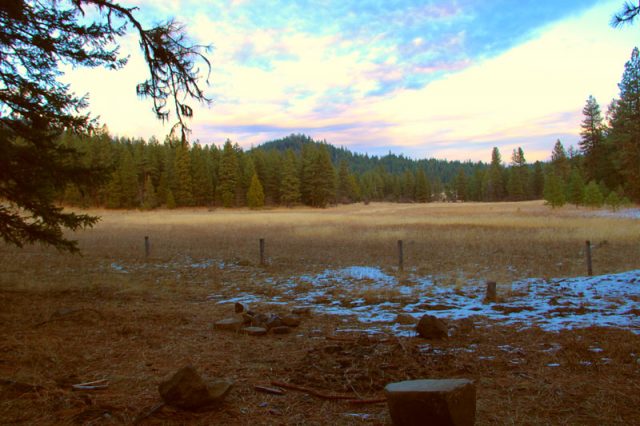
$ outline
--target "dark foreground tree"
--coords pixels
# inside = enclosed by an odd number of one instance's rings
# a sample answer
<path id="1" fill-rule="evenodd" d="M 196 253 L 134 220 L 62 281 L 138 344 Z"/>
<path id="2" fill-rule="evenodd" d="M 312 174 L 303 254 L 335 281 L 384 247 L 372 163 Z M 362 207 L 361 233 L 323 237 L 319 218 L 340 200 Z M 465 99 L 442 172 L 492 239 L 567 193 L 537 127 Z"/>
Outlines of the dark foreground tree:
<path id="1" fill-rule="evenodd" d="M 91 168 L 83 164 L 77 151 L 58 143 L 59 136 L 64 130 L 82 135 L 90 134 L 96 123 L 82 110 L 88 106 L 86 97 L 77 97 L 58 79 L 62 74 L 59 64 L 75 66 L 121 68 L 128 62 L 120 55 L 117 41 L 131 29 L 137 34 L 149 73 L 148 79 L 136 87 L 138 95 L 152 99 L 155 115 L 162 120 L 176 120 L 171 132 L 179 133 L 184 144 L 189 130 L 184 120 L 192 116 L 194 110 L 183 100 L 190 98 L 204 102 L 208 101 L 200 87 L 198 63 L 203 62 L 210 71 L 209 63 L 202 53 L 203 46 L 193 45 L 187 39 L 182 27 L 171 21 L 146 30 L 135 17 L 136 10 L 107 0 L 3 0 L 0 4 L 0 234 L 5 242 L 21 247 L 26 243 L 40 242 L 71 252 L 77 251 L 77 244 L 64 236 L 63 229 L 75 230 L 94 225 L 98 217 L 66 212 L 54 204 L 55 193 L 73 183 L 83 187 L 105 179 L 110 173 L 106 170 Z"/>

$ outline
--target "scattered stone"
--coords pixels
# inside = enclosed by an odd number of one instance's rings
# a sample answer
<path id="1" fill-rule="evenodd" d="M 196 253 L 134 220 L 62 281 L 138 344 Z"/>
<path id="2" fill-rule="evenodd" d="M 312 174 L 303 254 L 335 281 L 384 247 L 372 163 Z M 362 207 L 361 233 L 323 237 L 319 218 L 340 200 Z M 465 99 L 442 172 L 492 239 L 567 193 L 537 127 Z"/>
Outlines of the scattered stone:
<path id="1" fill-rule="evenodd" d="M 231 388 L 233 383 L 222 380 L 206 383 L 192 366 L 185 366 L 177 372 L 168 380 L 159 384 L 159 392 L 164 402 L 168 405 L 187 410 L 195 410 L 208 407 L 223 400 Z"/>
<path id="2" fill-rule="evenodd" d="M 283 324 L 281 319 L 278 315 L 274 314 L 269 314 L 265 323 L 267 329 L 271 329 L 277 327 L 282 326 Z"/>
<path id="3" fill-rule="evenodd" d="M 458 335 L 462 335 L 470 333 L 475 327 L 474 321 L 470 318 L 465 318 L 455 321 L 455 322 L 453 326 L 455 329 L 455 334 Z"/>
<path id="4" fill-rule="evenodd" d="M 246 325 L 252 324 L 253 320 L 254 322 L 254 317 L 246 312 L 244 312 L 242 313 L 243 323 Z"/>
<path id="5" fill-rule="evenodd" d="M 261 313 L 258 313 L 254 315 L 253 316 L 251 324 L 253 326 L 259 327 L 263 327 L 265 326 L 268 319 L 269 319 L 269 315 Z"/>
<path id="6" fill-rule="evenodd" d="M 279 326 L 271 329 L 271 331 L 275 334 L 287 334 L 291 332 L 291 328 L 287 326 Z"/>
<path id="7" fill-rule="evenodd" d="M 419 336 L 428 339 L 442 339 L 448 337 L 448 329 L 446 323 L 442 320 L 432 315 L 424 315 L 417 324 L 416 329 Z"/>
<path id="8" fill-rule="evenodd" d="M 243 324 L 243 319 L 239 318 L 225 318 L 227 319 L 220 320 L 214 323 L 214 328 L 219 330 L 238 331 Z"/>
<path id="9" fill-rule="evenodd" d="M 236 302 L 234 306 L 235 312 L 236 313 L 241 313 L 246 311 L 247 309 L 242 303 Z"/>
<path id="10" fill-rule="evenodd" d="M 401 314 L 397 314 L 395 319 L 394 322 L 403 325 L 407 325 L 416 324 L 417 321 L 412 315 L 404 313 L 399 313 Z"/>
<path id="11" fill-rule="evenodd" d="M 292 314 L 290 315 L 286 315 L 280 318 L 283 325 L 290 327 L 297 327 L 299 326 L 301 322 L 301 318 L 297 315 Z"/>
<path id="12" fill-rule="evenodd" d="M 259 336 L 266 335 L 267 333 L 267 329 L 263 327 L 259 327 L 251 326 L 250 327 L 246 327 L 242 329 L 243 333 L 244 333 L 251 336 Z"/>
<path id="13" fill-rule="evenodd" d="M 292 308 L 291 313 L 295 315 L 310 315 L 311 313 L 311 307 L 304 306 L 302 307 L 296 307 Z"/>
<path id="14" fill-rule="evenodd" d="M 472 426 L 475 422 L 476 400 L 476 392 L 474 383 L 466 379 L 451 379 L 447 380 L 413 380 L 388 384 L 385 388 L 385 393 L 392 421 L 395 426 L 433 425 Z"/>

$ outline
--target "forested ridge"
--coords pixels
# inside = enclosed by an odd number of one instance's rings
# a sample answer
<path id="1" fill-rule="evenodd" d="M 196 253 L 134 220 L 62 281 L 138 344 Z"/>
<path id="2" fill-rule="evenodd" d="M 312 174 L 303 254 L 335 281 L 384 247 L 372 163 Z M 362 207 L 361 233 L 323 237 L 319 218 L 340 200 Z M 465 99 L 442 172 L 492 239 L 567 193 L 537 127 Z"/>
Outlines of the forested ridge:
<path id="1" fill-rule="evenodd" d="M 77 206 L 101 206 L 109 208 L 141 208 L 201 206 L 248 207 L 308 205 L 315 207 L 363 201 L 420 202 L 443 201 L 516 201 L 544 198 L 554 207 L 568 203 L 595 206 L 606 204 L 616 207 L 629 200 L 640 201 L 640 61 L 637 47 L 627 63 L 620 85 L 620 98 L 613 100 L 604 117 L 596 100 L 590 96 L 584 105 L 579 146 L 566 149 L 558 139 L 551 149 L 551 161 L 528 163 L 522 148 L 514 149 L 506 161 L 497 147 L 492 149 L 490 163 L 421 159 L 417 160 L 390 153 L 381 157 L 356 153 L 301 134 L 293 134 L 244 151 L 238 144 L 228 140 L 222 145 L 189 143 L 168 137 L 164 142 L 111 137 L 104 127 L 88 138 L 65 132 L 58 143 L 83 154 L 77 159 L 84 167 L 107 168 L 112 172 L 105 183 L 79 182 L 69 184 L 57 196 L 61 203 Z"/>

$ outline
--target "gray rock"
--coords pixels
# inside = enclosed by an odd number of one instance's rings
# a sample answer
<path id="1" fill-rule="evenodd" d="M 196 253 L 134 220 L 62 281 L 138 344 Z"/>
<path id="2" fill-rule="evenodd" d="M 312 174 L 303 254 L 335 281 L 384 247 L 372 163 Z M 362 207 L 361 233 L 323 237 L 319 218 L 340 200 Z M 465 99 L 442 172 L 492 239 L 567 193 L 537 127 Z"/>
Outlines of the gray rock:
<path id="1" fill-rule="evenodd" d="M 420 320 L 416 326 L 416 330 L 419 336 L 428 339 L 443 339 L 448 337 L 448 330 L 447 326 L 445 322 L 432 315 L 424 315 Z"/>
<path id="2" fill-rule="evenodd" d="M 227 319 L 220 320 L 214 323 L 214 328 L 219 330 L 238 331 L 243 324 L 243 320 L 240 318 L 225 318 Z"/>
<path id="3" fill-rule="evenodd" d="M 263 327 L 249 326 L 251 327 L 246 327 L 242 329 L 242 332 L 248 335 L 253 336 L 257 336 L 266 335 L 267 333 L 267 329 Z"/>
<path id="4" fill-rule="evenodd" d="M 281 321 L 283 325 L 290 327 L 297 327 L 299 326 L 301 322 L 301 318 L 297 315 L 292 314 L 290 315 L 286 315 L 281 317 Z"/>
<path id="5" fill-rule="evenodd" d="M 403 325 L 407 325 L 416 324 L 417 320 L 412 315 L 404 313 L 399 313 L 401 314 L 397 314 L 395 319 L 394 322 Z"/>
<path id="6" fill-rule="evenodd" d="M 423 425 L 446 426 L 471 426 L 475 424 L 476 401 L 476 392 L 474 383 L 466 379 L 450 379 L 446 380 L 413 380 L 388 384 L 385 388 L 385 393 L 392 421 L 395 426 L 414 426 Z"/>
<path id="7" fill-rule="evenodd" d="M 185 366 L 177 372 L 168 380 L 159 384 L 159 392 L 163 401 L 168 405 L 187 410 L 196 410 L 209 407 L 223 400 L 231 388 L 233 383 L 222 380 L 206 383 L 192 366 Z"/>
<path id="8" fill-rule="evenodd" d="M 262 313 L 258 313 L 254 315 L 252 320 L 251 325 L 257 327 L 265 327 L 267 322 L 269 319 L 269 315 Z"/>
<path id="9" fill-rule="evenodd" d="M 279 326 L 271 329 L 271 331 L 275 334 L 287 334 L 291 332 L 291 328 L 287 326 Z"/>
<path id="10" fill-rule="evenodd" d="M 248 325 L 253 323 L 254 319 L 254 317 L 248 313 L 247 312 L 243 312 L 242 315 L 243 320 L 243 324 Z"/>
<path id="11" fill-rule="evenodd" d="M 281 319 L 278 315 L 274 314 L 269 314 L 266 321 L 265 320 L 265 325 L 267 329 L 271 329 L 277 327 L 282 326 L 283 324 Z"/>
<path id="12" fill-rule="evenodd" d="M 291 313 L 295 315 L 310 315 L 311 313 L 311 307 L 303 306 L 301 307 L 296 307 L 292 308 Z"/>

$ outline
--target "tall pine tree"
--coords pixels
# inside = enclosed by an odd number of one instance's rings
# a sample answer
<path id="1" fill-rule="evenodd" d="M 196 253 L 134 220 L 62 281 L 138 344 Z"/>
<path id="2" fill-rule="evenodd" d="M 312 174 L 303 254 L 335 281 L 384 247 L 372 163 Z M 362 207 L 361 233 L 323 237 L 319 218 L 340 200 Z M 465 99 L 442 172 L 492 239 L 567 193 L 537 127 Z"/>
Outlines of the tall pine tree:
<path id="1" fill-rule="evenodd" d="M 235 199 L 236 187 L 238 183 L 238 179 L 239 171 L 237 155 L 235 150 L 230 140 L 227 140 L 224 145 L 221 160 L 219 176 L 219 180 L 220 196 L 224 207 L 232 207 L 235 203 Z"/>
<path id="2" fill-rule="evenodd" d="M 617 160 L 621 168 L 620 171 L 623 178 L 625 191 L 633 200 L 640 202 L 640 55 L 637 47 L 633 49 L 631 58 L 625 65 L 622 81 L 619 83 L 620 99 L 613 104 L 611 111 L 611 129 L 610 136 L 617 153 Z"/>

